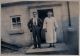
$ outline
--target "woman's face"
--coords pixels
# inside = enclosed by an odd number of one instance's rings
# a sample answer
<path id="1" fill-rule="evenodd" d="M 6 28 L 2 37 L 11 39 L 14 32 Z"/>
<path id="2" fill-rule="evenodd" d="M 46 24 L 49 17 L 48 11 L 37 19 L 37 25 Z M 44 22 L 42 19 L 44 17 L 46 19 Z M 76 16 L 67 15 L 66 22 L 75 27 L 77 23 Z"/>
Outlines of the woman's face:
<path id="1" fill-rule="evenodd" d="M 48 12 L 48 17 L 51 17 L 52 16 L 52 12 Z"/>

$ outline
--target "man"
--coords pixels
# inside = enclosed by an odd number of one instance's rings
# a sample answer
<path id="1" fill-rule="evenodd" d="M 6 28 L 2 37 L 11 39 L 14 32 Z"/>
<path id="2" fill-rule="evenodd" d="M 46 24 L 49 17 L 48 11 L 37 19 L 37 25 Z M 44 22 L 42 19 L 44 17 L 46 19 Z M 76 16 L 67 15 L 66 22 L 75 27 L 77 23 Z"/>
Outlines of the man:
<path id="1" fill-rule="evenodd" d="M 40 32 L 41 28 L 42 24 L 41 26 L 42 20 L 39 18 L 38 17 L 36 12 L 33 12 L 33 17 L 28 23 L 28 28 L 31 30 L 29 31 L 33 33 L 34 46 L 34 49 L 37 48 L 37 44 L 39 49 L 40 47 L 41 49 L 41 40 L 40 36 L 41 30 Z"/>
<path id="2" fill-rule="evenodd" d="M 57 25 L 56 19 L 54 18 L 52 12 L 50 10 L 48 13 L 48 17 L 47 17 L 44 19 L 43 28 L 44 29 L 46 34 L 45 33 L 46 37 L 46 42 L 50 44 L 49 48 L 50 47 L 54 47 L 54 43 L 56 43 L 56 30 L 58 26 Z"/>

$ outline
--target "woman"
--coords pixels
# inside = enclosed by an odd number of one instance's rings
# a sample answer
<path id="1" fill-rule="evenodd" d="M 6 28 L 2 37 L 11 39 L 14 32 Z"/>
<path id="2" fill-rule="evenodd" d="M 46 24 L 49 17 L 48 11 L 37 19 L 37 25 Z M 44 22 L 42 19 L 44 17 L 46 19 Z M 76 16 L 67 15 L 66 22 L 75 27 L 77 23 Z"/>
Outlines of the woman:
<path id="1" fill-rule="evenodd" d="M 46 42 L 50 44 L 49 48 L 50 47 L 52 47 L 53 46 L 54 48 L 54 42 L 55 44 L 57 40 L 56 39 L 56 30 L 58 26 L 57 25 L 56 19 L 51 15 L 53 15 L 51 11 L 48 12 L 48 18 L 47 16 L 44 20 L 43 27 L 44 30 L 45 28 L 46 35 L 45 33 L 46 37 Z M 52 44 L 53 44 L 53 45 L 52 46 Z"/>

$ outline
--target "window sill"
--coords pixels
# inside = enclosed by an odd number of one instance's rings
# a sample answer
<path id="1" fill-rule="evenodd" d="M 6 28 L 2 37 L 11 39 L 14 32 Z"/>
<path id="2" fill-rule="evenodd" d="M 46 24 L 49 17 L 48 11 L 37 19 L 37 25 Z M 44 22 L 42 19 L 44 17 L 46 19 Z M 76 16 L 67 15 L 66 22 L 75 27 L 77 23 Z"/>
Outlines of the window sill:
<path id="1" fill-rule="evenodd" d="M 17 35 L 24 34 L 24 31 L 20 30 L 11 30 L 9 33 L 9 35 Z"/>

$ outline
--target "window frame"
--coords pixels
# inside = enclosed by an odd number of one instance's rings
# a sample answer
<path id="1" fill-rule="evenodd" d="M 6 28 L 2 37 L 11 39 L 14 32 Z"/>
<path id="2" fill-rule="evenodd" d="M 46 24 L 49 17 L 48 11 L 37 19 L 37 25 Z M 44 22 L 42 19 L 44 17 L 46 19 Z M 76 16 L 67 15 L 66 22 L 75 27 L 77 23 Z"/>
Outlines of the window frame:
<path id="1" fill-rule="evenodd" d="M 21 19 L 21 15 L 13 15 L 15 16 L 10 16 L 11 20 L 11 29 L 13 30 L 17 30 L 21 28 L 21 24 L 22 24 Z M 17 22 L 17 18 L 16 20 L 16 23 L 13 23 L 12 18 L 16 18 L 19 17 L 20 17 L 20 21 L 21 22 Z M 20 23 L 20 27 L 20 28 L 14 27 L 13 24 L 14 24 L 18 25 L 16 24 Z"/>

